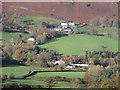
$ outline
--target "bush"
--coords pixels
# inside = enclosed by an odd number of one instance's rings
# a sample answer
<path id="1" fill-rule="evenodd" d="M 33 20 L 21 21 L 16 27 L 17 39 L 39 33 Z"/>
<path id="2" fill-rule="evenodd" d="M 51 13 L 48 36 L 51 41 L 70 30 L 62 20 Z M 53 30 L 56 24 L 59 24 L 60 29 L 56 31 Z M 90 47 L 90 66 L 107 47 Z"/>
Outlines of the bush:
<path id="1" fill-rule="evenodd" d="M 6 83 L 1 85 L 3 86 L 1 87 L 6 88 L 27 88 L 29 89 L 34 88 L 38 88 L 36 89 L 40 88 L 44 88 L 40 85 L 31 85 L 23 84 L 11 83 Z"/>
<path id="2" fill-rule="evenodd" d="M 2 80 L 4 80 L 8 79 L 8 76 L 6 75 L 2 75 Z"/>
<path id="3" fill-rule="evenodd" d="M 16 83 L 5 83 L 7 84 L 2 84 L 2 87 L 5 88 L 19 88 L 18 84 Z"/>
<path id="4" fill-rule="evenodd" d="M 77 88 L 81 88 L 83 83 L 83 81 L 79 78 L 72 78 L 71 81 L 72 87 Z"/>
<path id="5" fill-rule="evenodd" d="M 110 79 L 108 79 L 102 82 L 102 83 L 100 87 L 101 88 L 117 88 L 117 83 L 118 83 L 116 79 L 114 78 Z"/>
<path id="6" fill-rule="evenodd" d="M 69 78 L 57 76 L 55 77 L 54 77 L 56 81 L 60 81 L 69 82 L 72 80 Z"/>
<path id="7" fill-rule="evenodd" d="M 15 75 L 14 74 L 10 74 L 9 77 L 9 79 L 15 79 Z"/>
<path id="8" fill-rule="evenodd" d="M 44 77 L 44 80 L 46 84 L 45 85 L 46 88 L 52 88 L 56 82 L 55 83 L 55 78 L 53 77 Z"/>

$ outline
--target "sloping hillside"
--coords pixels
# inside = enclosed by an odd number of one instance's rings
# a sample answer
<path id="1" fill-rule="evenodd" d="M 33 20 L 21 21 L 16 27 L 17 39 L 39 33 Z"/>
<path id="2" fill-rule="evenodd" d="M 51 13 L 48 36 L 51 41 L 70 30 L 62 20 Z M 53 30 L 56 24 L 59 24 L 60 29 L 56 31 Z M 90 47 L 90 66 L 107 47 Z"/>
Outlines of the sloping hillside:
<path id="1" fill-rule="evenodd" d="M 3 12 L 8 12 L 15 11 L 22 14 L 36 16 L 44 16 L 57 18 L 67 20 L 78 21 L 89 22 L 94 18 L 97 16 L 106 16 L 114 18 L 117 18 L 118 13 L 117 15 L 118 10 L 117 7 L 117 3 L 104 3 L 106 2 L 102 3 L 94 2 L 88 3 L 86 2 L 82 3 L 84 2 L 79 2 L 75 3 L 77 2 L 72 3 L 68 2 L 69 3 L 65 2 L 67 3 L 59 2 L 18 2 L 20 3 L 16 2 L 6 2 L 2 3 L 3 5 Z"/>

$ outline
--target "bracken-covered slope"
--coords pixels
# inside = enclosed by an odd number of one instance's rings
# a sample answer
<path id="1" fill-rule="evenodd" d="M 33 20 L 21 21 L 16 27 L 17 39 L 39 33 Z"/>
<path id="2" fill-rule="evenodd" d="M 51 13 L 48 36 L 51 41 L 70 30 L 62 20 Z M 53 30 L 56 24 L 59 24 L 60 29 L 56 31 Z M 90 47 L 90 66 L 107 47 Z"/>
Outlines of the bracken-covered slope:
<path id="1" fill-rule="evenodd" d="M 105 16 L 113 18 L 117 18 L 118 14 L 118 7 L 117 3 L 113 3 L 109 2 L 111 3 L 106 2 L 108 3 L 93 2 L 89 3 L 85 2 L 76 2 L 72 3 L 68 2 L 64 3 L 66 2 L 4 2 L 3 4 L 2 2 L 3 12 L 8 12 L 15 11 L 22 14 L 36 16 L 44 16 L 57 18 L 65 20 L 75 21 L 79 22 L 80 21 L 89 23 L 92 19 L 98 16 Z"/>

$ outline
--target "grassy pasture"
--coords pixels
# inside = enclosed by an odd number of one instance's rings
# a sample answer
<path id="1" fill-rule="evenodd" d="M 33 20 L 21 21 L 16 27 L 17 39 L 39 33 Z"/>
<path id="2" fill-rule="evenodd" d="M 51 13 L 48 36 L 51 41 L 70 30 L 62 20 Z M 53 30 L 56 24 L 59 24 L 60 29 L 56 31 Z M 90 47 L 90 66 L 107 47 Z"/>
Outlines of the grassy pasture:
<path id="1" fill-rule="evenodd" d="M 75 77 L 78 78 L 76 77 L 81 78 L 83 78 L 85 73 L 86 72 L 42 72 L 44 73 L 40 73 L 35 76 L 38 77 L 51 76 L 51 77 L 54 76 L 58 76 L 71 78 Z"/>
<path id="2" fill-rule="evenodd" d="M 29 71 L 34 70 L 50 70 L 50 68 L 43 68 L 39 67 L 25 66 L 10 66 L 12 67 L 8 66 L 10 67 L 4 67 L 0 68 L 0 69 L 2 72 L 2 74 L 8 74 L 6 75 L 15 74 L 16 76 L 20 76 L 28 73 Z"/>
<path id="3" fill-rule="evenodd" d="M 57 52 L 61 54 L 70 55 L 81 55 L 85 53 L 85 51 L 92 51 L 96 50 L 98 51 L 102 50 L 102 46 L 101 48 L 102 45 L 107 46 L 107 49 L 105 50 L 113 51 L 117 51 L 118 49 L 118 41 L 113 39 L 108 38 L 99 36 L 95 36 L 82 34 L 77 34 L 79 35 L 72 35 L 64 37 L 58 38 L 52 41 L 40 46 L 40 47 L 45 48 L 47 48 L 51 50 L 55 50 Z"/>
<path id="4" fill-rule="evenodd" d="M 33 17 L 35 16 L 26 16 L 22 19 L 27 20 L 33 20 L 35 24 L 39 25 L 40 24 L 43 22 L 58 23 L 59 23 L 63 21 L 64 20 L 60 20 L 55 18 L 46 17 L 40 16 Z"/>
<path id="5" fill-rule="evenodd" d="M 15 66 L 11 67 L 4 67 L 0 68 L 0 69 L 2 72 L 0 73 L 10 75 L 11 74 L 15 74 L 16 76 L 20 76 L 28 73 L 29 71 L 34 70 L 49 70 L 52 68 L 43 68 L 39 67 L 25 66 Z M 69 77 L 69 78 L 76 77 L 83 78 L 85 73 L 86 72 L 40 72 L 42 73 L 38 73 L 38 74 L 34 76 L 37 77 L 41 77 L 50 76 L 54 76 Z"/>
<path id="6" fill-rule="evenodd" d="M 42 72 L 37 74 L 33 77 L 35 78 L 30 77 L 25 79 L 9 79 L 4 82 L 7 83 L 18 83 L 23 84 L 36 85 L 40 85 L 44 86 L 45 84 L 45 82 L 39 78 L 42 78 L 40 77 L 51 76 L 51 77 L 58 76 L 72 78 L 74 77 L 83 78 L 85 74 L 85 72 Z M 16 76 L 20 76 L 25 74 L 29 72 L 31 70 L 50 70 L 50 68 L 33 67 L 27 66 L 16 66 L 12 67 L 4 67 L 0 68 L 0 71 L 3 71 L 0 73 L 9 75 L 11 74 L 15 74 Z M 57 88 L 65 88 L 70 87 L 70 83 L 68 82 L 66 82 L 60 81 L 56 83 L 54 87 Z"/>
<path id="7" fill-rule="evenodd" d="M 16 40 L 19 35 L 22 35 L 24 39 L 29 37 L 29 34 L 21 33 L 17 33 L 19 32 L 14 33 L 2 32 L 2 37 L 3 41 L 1 42 L 4 43 L 2 44 L 9 43 L 12 41 L 13 38 L 13 41 L 17 41 Z"/>
<path id="8" fill-rule="evenodd" d="M 44 81 L 36 79 L 26 79 L 24 80 L 7 80 L 6 83 L 17 83 L 21 84 L 34 85 L 40 85 L 45 86 L 46 83 Z M 62 81 L 58 81 L 58 82 L 54 84 L 53 88 L 70 88 L 71 87 L 70 84 L 72 83 Z"/>
<path id="9" fill-rule="evenodd" d="M 104 32 L 110 34 L 114 33 L 118 33 L 118 28 L 111 27 L 107 27 L 103 28 L 102 27 L 94 26 L 95 29 L 96 27 L 100 32 Z M 81 32 L 85 32 L 83 31 L 89 30 L 93 28 L 93 26 L 89 25 L 83 27 L 81 27 L 77 29 Z"/>

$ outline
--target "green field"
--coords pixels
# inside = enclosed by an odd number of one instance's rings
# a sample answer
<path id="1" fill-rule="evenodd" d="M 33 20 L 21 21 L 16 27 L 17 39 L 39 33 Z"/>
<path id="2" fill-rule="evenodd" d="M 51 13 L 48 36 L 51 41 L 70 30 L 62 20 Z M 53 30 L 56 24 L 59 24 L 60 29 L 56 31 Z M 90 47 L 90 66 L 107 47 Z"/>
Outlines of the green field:
<path id="1" fill-rule="evenodd" d="M 107 46 L 106 50 L 113 51 L 117 51 L 118 49 L 118 41 L 113 39 L 108 38 L 99 36 L 95 36 L 82 34 L 77 34 L 79 35 L 72 35 L 64 37 L 58 38 L 52 41 L 40 46 L 40 47 L 45 48 L 47 48 L 51 50 L 55 50 L 57 52 L 61 54 L 70 55 L 80 55 L 85 53 L 85 51 L 92 51 L 96 50 L 98 51 L 102 50 L 102 46 L 101 48 L 102 45 Z"/>
<path id="2" fill-rule="evenodd" d="M 39 79 L 29 79 L 21 80 L 13 79 L 11 80 L 7 80 L 6 83 L 16 83 L 21 84 L 34 85 L 40 85 L 45 86 L 46 83 L 43 81 Z M 70 88 L 71 87 L 70 83 L 71 84 L 70 82 L 59 81 L 55 83 L 53 87 L 54 88 Z"/>
<path id="3" fill-rule="evenodd" d="M 18 33 L 14 33 L 2 32 L 2 37 L 3 41 L 2 42 L 3 44 L 8 43 L 9 43 L 13 40 L 14 41 L 16 41 L 17 37 L 19 37 L 19 35 L 22 35 L 24 39 L 29 37 L 29 34 L 21 33 L 16 32 Z"/>
<path id="4" fill-rule="evenodd" d="M 111 27 L 107 27 L 103 28 L 98 26 L 94 26 L 94 28 L 97 28 L 100 32 L 104 32 L 110 34 L 114 33 L 118 33 L 118 28 Z M 89 25 L 86 26 L 78 28 L 79 31 L 82 32 L 86 32 L 84 31 L 89 30 L 93 28 L 93 26 Z"/>
<path id="5" fill-rule="evenodd" d="M 40 73 L 36 75 L 36 77 L 40 77 L 51 76 L 51 77 L 54 76 L 58 76 L 71 78 L 75 77 L 75 78 L 79 77 L 77 78 L 84 78 L 84 76 L 85 72 L 42 72 L 44 73 Z"/>
<path id="6" fill-rule="evenodd" d="M 7 83 L 18 83 L 22 84 L 37 85 L 43 85 L 44 87 L 45 83 L 42 79 L 41 81 L 41 77 L 50 76 L 52 77 L 57 76 L 72 78 L 74 77 L 78 78 L 76 77 L 80 78 L 84 78 L 85 72 L 43 72 L 36 74 L 34 77 L 30 77 L 26 79 L 9 79 L 4 82 Z M 31 70 L 50 70 L 50 68 L 33 67 L 31 66 L 16 66 L 12 67 L 4 67 L 0 68 L 0 72 L 2 69 L 2 72 L 0 73 L 9 75 L 11 74 L 15 74 L 16 76 L 20 76 L 24 75 L 30 71 Z M 71 83 L 67 82 L 60 81 L 56 83 L 54 87 L 57 88 L 65 88 L 70 87 L 70 84 Z"/>
<path id="7" fill-rule="evenodd" d="M 22 19 L 27 20 L 33 20 L 36 25 L 37 23 L 37 25 L 42 23 L 43 22 L 58 23 L 63 22 L 63 20 L 58 20 L 60 19 L 46 17 L 38 16 L 39 17 L 35 16 L 37 17 L 31 16 L 26 16 Z"/>
<path id="8" fill-rule="evenodd" d="M 49 70 L 51 68 L 47 68 L 35 67 L 29 66 L 31 67 L 23 66 L 10 66 L 12 67 L 8 66 L 10 67 L 4 67 L 0 68 L 1 71 L 2 69 L 2 74 L 8 74 L 6 75 L 15 74 L 16 76 L 20 76 L 25 74 L 32 70 Z"/>
<path id="9" fill-rule="evenodd" d="M 6 75 L 15 74 L 17 76 L 19 76 L 27 74 L 29 71 L 34 70 L 49 70 L 52 68 L 43 68 L 39 67 L 25 66 L 14 66 L 12 67 L 4 67 L 0 68 L 1 71 L 2 69 L 2 74 L 8 74 Z M 43 73 L 39 73 L 35 76 L 38 77 L 51 76 L 59 76 L 72 78 L 73 77 L 78 77 L 83 78 L 84 76 L 84 72 L 41 72 Z"/>

